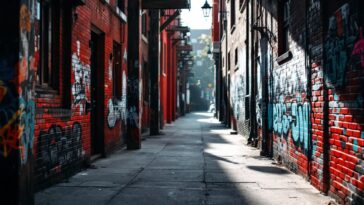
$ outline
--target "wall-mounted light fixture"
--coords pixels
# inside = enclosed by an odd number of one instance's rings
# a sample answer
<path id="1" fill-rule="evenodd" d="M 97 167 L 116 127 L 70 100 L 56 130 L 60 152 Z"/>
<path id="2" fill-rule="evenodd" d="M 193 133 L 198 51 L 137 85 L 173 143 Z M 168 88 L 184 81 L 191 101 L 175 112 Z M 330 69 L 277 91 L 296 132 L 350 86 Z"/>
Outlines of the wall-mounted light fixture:
<path id="1" fill-rule="evenodd" d="M 210 15 L 212 8 L 209 4 L 207 0 L 205 2 L 205 4 L 200 8 L 202 8 L 204 17 L 208 18 Z"/>

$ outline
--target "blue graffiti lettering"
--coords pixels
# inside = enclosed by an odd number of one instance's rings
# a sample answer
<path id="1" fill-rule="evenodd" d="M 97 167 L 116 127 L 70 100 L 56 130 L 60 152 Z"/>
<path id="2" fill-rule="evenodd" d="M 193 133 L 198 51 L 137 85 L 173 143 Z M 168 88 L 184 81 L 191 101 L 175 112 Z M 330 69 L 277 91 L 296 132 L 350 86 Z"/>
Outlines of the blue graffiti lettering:
<path id="1" fill-rule="evenodd" d="M 295 146 L 301 147 L 307 154 L 308 146 L 309 134 L 310 134 L 309 130 L 310 116 L 310 104 L 307 102 L 302 103 L 292 102 L 294 103 L 288 102 L 286 103 L 282 101 L 279 103 L 273 104 L 273 127 L 274 133 L 278 135 L 287 139 L 290 133 L 294 142 Z"/>

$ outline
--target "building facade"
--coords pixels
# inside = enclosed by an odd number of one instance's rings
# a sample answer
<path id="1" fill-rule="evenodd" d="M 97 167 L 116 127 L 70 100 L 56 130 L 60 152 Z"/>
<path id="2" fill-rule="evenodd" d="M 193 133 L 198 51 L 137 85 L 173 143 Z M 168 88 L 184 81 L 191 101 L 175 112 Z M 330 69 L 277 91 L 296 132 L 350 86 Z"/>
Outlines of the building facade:
<path id="1" fill-rule="evenodd" d="M 310 0 L 304 1 L 291 1 L 287 0 L 277 1 L 222 0 L 214 2 L 213 25 L 220 24 L 220 51 L 216 51 L 216 66 L 221 73 L 220 84 L 220 106 L 219 115 L 224 123 L 248 138 L 249 142 L 261 149 L 262 155 L 271 156 L 294 172 L 300 174 L 319 190 L 332 196 L 341 204 L 363 204 L 364 177 L 363 150 L 363 109 L 364 109 L 362 88 L 364 84 L 362 41 L 363 13 L 362 15 L 363 3 L 357 0 L 341 1 Z"/>
<path id="2" fill-rule="evenodd" d="M 0 25 L 10 30 L 0 35 L 0 163 L 1 169 L 0 186 L 3 202 L 27 204 L 33 201 L 33 193 L 71 175 L 83 167 L 88 166 L 98 157 L 106 157 L 113 152 L 124 147 L 131 149 L 141 149 L 141 135 L 158 134 L 166 118 L 161 116 L 170 116 L 170 121 L 176 118 L 177 107 L 176 96 L 177 59 L 176 48 L 178 44 L 169 45 L 168 49 L 159 50 L 160 45 L 167 47 L 163 42 L 171 42 L 174 37 L 160 32 L 162 26 L 178 25 L 178 13 L 176 9 L 188 8 L 189 1 L 176 1 L 175 5 L 157 2 L 128 0 L 17 0 L 5 3 L 0 9 L 1 16 Z M 173 18 L 167 16 L 162 18 L 159 9 L 174 14 Z M 11 20 L 6 20 L 11 15 Z"/>

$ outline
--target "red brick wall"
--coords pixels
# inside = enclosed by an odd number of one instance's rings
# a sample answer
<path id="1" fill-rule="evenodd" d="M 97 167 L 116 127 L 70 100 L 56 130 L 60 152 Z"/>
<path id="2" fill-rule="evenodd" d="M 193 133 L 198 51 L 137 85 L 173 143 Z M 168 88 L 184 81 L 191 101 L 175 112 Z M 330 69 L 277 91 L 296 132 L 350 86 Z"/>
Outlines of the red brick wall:
<path id="1" fill-rule="evenodd" d="M 167 32 L 166 28 L 165 30 L 161 32 L 161 77 L 161 83 L 160 87 L 161 97 L 161 109 L 163 113 L 164 123 L 170 123 L 176 119 L 176 111 L 177 111 L 176 107 L 177 103 L 176 99 L 177 93 L 176 95 L 177 62 L 176 45 L 173 44 L 173 39 L 179 38 L 176 33 Z M 178 21 L 174 20 L 168 25 L 171 26 L 176 25 Z M 168 10 L 165 14 L 173 14 L 174 10 Z M 162 18 L 161 24 L 168 18 L 164 17 L 166 18 Z"/>
<path id="2" fill-rule="evenodd" d="M 90 63 L 91 52 L 89 43 L 91 39 L 91 26 L 95 27 L 104 33 L 105 44 L 104 45 L 104 66 L 99 69 L 104 69 L 104 85 L 96 89 L 104 89 L 104 110 L 105 124 L 101 125 L 104 131 L 104 144 L 105 154 L 112 152 L 123 143 L 123 128 L 124 119 L 122 119 L 121 108 L 116 101 L 110 101 L 113 99 L 112 66 L 112 61 L 109 56 L 113 53 L 113 43 L 114 41 L 122 45 L 122 58 L 126 47 L 126 32 L 127 27 L 116 14 L 111 11 L 115 9 L 115 1 L 111 1 L 110 5 L 105 4 L 98 0 L 88 0 L 86 5 L 75 8 L 74 19 L 72 27 L 72 68 L 70 68 L 71 78 L 70 93 L 71 91 L 71 108 L 64 107 L 62 104 L 64 91 L 62 82 L 65 77 L 60 71 L 60 89 L 59 93 L 46 90 L 38 91 L 36 99 L 37 110 L 35 132 L 35 154 L 37 163 L 35 169 L 35 173 L 39 186 L 41 187 L 52 181 L 50 179 L 69 174 L 71 172 L 78 169 L 78 165 L 85 160 L 89 160 L 91 153 L 90 113 L 87 110 L 91 97 L 91 81 L 90 76 L 91 74 Z M 111 111 L 113 112 L 116 122 L 110 126 L 108 119 Z M 123 78 L 127 77 L 126 68 L 126 60 L 122 59 Z M 84 87 L 85 96 L 75 91 L 76 85 Z M 111 107 L 109 102 L 113 102 Z M 122 93 L 126 96 L 126 92 Z"/>
<path id="3" fill-rule="evenodd" d="M 324 23 L 327 27 L 324 37 L 325 41 L 323 45 L 324 51 L 324 65 L 325 71 L 324 75 L 327 89 L 328 101 L 328 130 L 330 150 L 330 195 L 335 196 L 340 203 L 350 203 L 357 204 L 364 203 L 364 166 L 363 162 L 364 134 L 363 127 L 364 123 L 363 84 L 364 74 L 363 51 L 363 39 L 361 30 L 364 25 L 363 19 L 360 16 L 363 8 L 363 4 L 353 0 L 351 1 L 335 1 L 331 4 L 327 6 L 328 11 L 328 15 Z"/>

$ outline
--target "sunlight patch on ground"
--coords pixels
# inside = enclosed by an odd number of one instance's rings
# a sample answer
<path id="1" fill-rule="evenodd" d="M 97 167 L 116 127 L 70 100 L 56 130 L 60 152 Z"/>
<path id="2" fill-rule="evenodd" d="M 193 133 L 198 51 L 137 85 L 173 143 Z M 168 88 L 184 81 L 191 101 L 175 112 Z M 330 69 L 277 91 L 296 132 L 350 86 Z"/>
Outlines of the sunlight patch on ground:
<path id="1" fill-rule="evenodd" d="M 213 117 L 213 113 L 205 112 L 193 112 L 195 113 L 191 113 L 194 115 L 208 117 Z"/>

